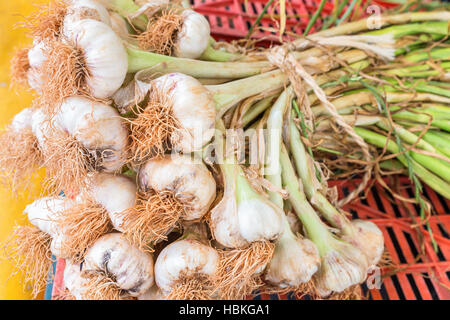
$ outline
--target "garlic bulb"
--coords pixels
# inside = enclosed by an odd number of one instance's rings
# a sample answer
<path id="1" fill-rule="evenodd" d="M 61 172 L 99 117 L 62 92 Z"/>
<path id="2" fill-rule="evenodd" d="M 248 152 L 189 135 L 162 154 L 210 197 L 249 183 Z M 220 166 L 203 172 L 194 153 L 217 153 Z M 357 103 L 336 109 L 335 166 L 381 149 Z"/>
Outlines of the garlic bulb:
<path id="1" fill-rule="evenodd" d="M 285 219 L 283 233 L 277 241 L 275 245 L 275 250 L 272 258 L 266 270 L 266 274 L 265 279 L 272 284 L 282 287 L 297 287 L 301 284 L 310 281 L 311 277 L 316 273 L 320 265 L 320 258 L 318 250 L 315 244 L 308 239 L 295 236 L 292 232 L 288 224 L 287 219 Z"/>
<path id="2" fill-rule="evenodd" d="M 157 193 L 166 191 L 170 191 L 178 201 L 185 205 L 185 209 L 181 217 L 184 220 L 195 220 L 204 216 L 208 211 L 210 206 L 215 199 L 216 187 L 215 181 L 211 174 L 202 162 L 196 163 L 190 156 L 180 155 L 166 155 L 165 157 L 153 159 L 148 161 L 140 168 L 138 178 L 140 189 L 144 191 L 153 191 Z"/>
<path id="3" fill-rule="evenodd" d="M 252 187 L 239 166 L 234 164 L 224 164 L 222 168 L 225 180 L 225 190 L 223 198 L 217 206 L 211 211 L 212 229 L 215 238 L 218 242 L 227 247 L 241 247 L 250 242 L 266 240 L 274 240 L 282 233 L 282 221 L 284 213 L 275 205 L 263 196 L 256 192 Z"/>
<path id="4" fill-rule="evenodd" d="M 98 239 L 88 251 L 85 258 L 85 270 L 102 271 L 111 276 L 115 279 L 115 284 L 121 289 L 131 296 L 136 297 L 141 295 L 149 289 L 154 284 L 153 263 L 153 259 L 151 255 L 141 251 L 131 245 L 121 233 L 110 233 Z"/>
<path id="5" fill-rule="evenodd" d="M 64 100 L 59 110 L 52 119 L 41 110 L 36 111 L 33 117 L 32 129 L 37 139 L 45 161 L 47 172 L 51 182 L 51 187 L 55 189 L 50 191 L 58 192 L 62 190 L 76 192 L 85 182 L 86 175 L 90 172 L 99 171 L 114 172 L 121 168 L 127 160 L 126 151 L 128 139 L 128 133 L 124 125 L 124 121 L 115 109 L 107 105 L 81 97 L 69 97 Z"/>
<path id="6" fill-rule="evenodd" d="M 368 258 L 369 266 L 376 266 L 380 260 L 384 251 L 384 239 L 383 235 L 381 231 L 373 222 L 365 220 L 356 219 L 351 221 L 351 228 L 347 227 L 343 233 L 342 239 L 352 244 L 356 247 L 360 249 Z"/>
<path id="7" fill-rule="evenodd" d="M 160 77 L 152 81 L 147 105 L 131 123 L 131 145 L 132 153 L 138 162 L 157 154 L 164 154 L 169 147 L 176 151 L 183 153 L 190 153 L 199 150 L 212 139 L 214 132 L 214 126 L 216 114 L 215 103 L 212 95 L 199 81 L 192 77 L 179 73 L 171 73 Z"/>
<path id="8" fill-rule="evenodd" d="M 66 13 L 63 24 L 63 34 L 66 36 L 72 32 L 71 28 L 74 23 L 81 20 L 85 19 L 89 19 L 98 21 L 104 23 L 109 26 L 111 26 L 111 22 L 109 14 L 106 8 L 96 1 L 94 0 L 71 0 L 69 5 L 67 6 Z"/>
<path id="9" fill-rule="evenodd" d="M 11 188 L 12 192 L 16 193 L 25 189 L 29 189 L 33 182 L 33 177 L 37 175 L 37 170 L 42 164 L 42 155 L 35 135 L 32 130 L 32 122 L 35 109 L 30 108 L 26 108 L 15 115 L 9 126 L 0 135 L 0 143 L 2 147 L 0 150 L 0 180 L 3 185 Z"/>
<path id="10" fill-rule="evenodd" d="M 326 242 L 329 246 L 318 246 L 322 259 L 321 267 L 320 268 L 316 275 L 317 279 L 317 286 L 324 292 L 330 291 L 337 292 L 341 292 L 350 287 L 356 284 L 362 283 L 366 278 L 367 272 L 369 265 L 367 258 L 361 250 L 346 242 L 337 239 L 330 235 L 329 238 Z"/>
<path id="11" fill-rule="evenodd" d="M 210 27 L 208 22 L 204 16 L 190 9 L 187 9 L 182 11 L 183 23 L 181 29 L 177 35 L 177 40 L 174 47 L 174 52 L 177 57 L 194 59 L 199 58 L 206 49 L 209 43 L 210 35 Z"/>
<path id="12" fill-rule="evenodd" d="M 105 208 L 113 225 L 116 230 L 123 232 L 123 213 L 135 205 L 137 188 L 135 183 L 128 177 L 121 175 L 116 175 L 105 173 L 97 173 L 91 179 L 89 187 L 91 195 L 95 200 Z"/>
<path id="13" fill-rule="evenodd" d="M 75 45 L 83 51 L 84 66 L 86 74 L 85 80 L 91 95 L 96 98 L 107 98 L 120 88 L 126 76 L 128 66 L 127 54 L 121 40 L 108 25 L 95 20 L 85 19 L 71 24 L 70 32 L 65 35 L 69 44 Z"/>
<path id="14" fill-rule="evenodd" d="M 159 255 L 155 264 L 155 280 L 158 287 L 162 290 L 164 294 L 169 294 L 173 291 L 179 289 L 178 287 L 183 280 L 189 281 L 202 280 L 201 276 L 211 277 L 215 277 L 219 262 L 219 255 L 216 250 L 194 239 L 184 239 L 172 243 L 163 249 Z"/>

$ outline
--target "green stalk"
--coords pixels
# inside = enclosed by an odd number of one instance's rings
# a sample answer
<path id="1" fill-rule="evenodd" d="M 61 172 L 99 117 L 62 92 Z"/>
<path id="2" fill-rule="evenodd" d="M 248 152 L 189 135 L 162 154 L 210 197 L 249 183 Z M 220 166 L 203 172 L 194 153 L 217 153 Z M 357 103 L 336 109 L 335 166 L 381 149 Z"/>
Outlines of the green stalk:
<path id="1" fill-rule="evenodd" d="M 422 64 L 424 65 L 419 65 L 402 68 L 400 68 L 387 70 L 384 72 L 391 75 L 395 75 L 401 77 L 405 77 L 424 78 L 432 76 L 437 76 L 442 73 L 438 70 L 434 69 L 430 66 L 426 64 Z M 450 72 L 450 62 L 443 62 L 436 65 L 441 68 L 447 72 Z"/>
<path id="2" fill-rule="evenodd" d="M 434 94 L 450 98 L 450 90 L 434 85 L 430 85 L 424 80 L 418 80 L 414 81 L 404 81 L 403 83 L 404 87 L 408 88 L 413 89 L 418 92 L 422 92 Z M 395 92 L 402 89 L 402 88 L 395 79 L 384 79 L 391 83 L 392 83 L 392 87 L 388 85 L 384 87 L 386 91 Z"/>
<path id="3" fill-rule="evenodd" d="M 266 141 L 265 177 L 269 181 L 275 186 L 281 188 L 282 186 L 280 162 L 280 156 L 282 136 L 282 127 L 284 115 L 292 97 L 293 91 L 292 87 L 290 86 L 285 90 L 283 91 L 271 108 L 269 116 L 267 120 L 267 131 L 268 133 Z M 274 203 L 281 208 L 283 208 L 283 199 L 279 192 L 268 191 L 269 199 Z"/>
<path id="4" fill-rule="evenodd" d="M 284 83 L 288 81 L 287 77 L 281 70 L 277 70 L 268 72 L 255 76 L 243 79 L 237 80 L 227 83 L 219 85 L 207 86 L 205 87 L 214 94 L 214 98 L 216 102 L 217 109 L 221 111 L 222 114 L 228 110 L 228 108 L 249 97 L 262 93 L 262 92 L 274 90 L 282 88 Z"/>
<path id="5" fill-rule="evenodd" d="M 128 73 L 135 73 L 141 70 L 152 68 L 151 73 L 162 73 L 179 72 L 199 78 L 244 78 L 258 74 L 271 65 L 267 62 L 213 62 L 182 58 L 171 57 L 141 50 L 134 48 L 128 47 Z"/>
<path id="6" fill-rule="evenodd" d="M 387 160 L 383 161 L 379 164 L 381 169 L 392 171 L 396 171 L 405 169 L 405 168 L 400 161 L 393 159 L 389 159 L 391 160 Z"/>
<path id="7" fill-rule="evenodd" d="M 417 176 L 421 179 L 437 192 L 448 199 L 450 199 L 450 184 L 435 175 L 414 160 L 410 160 L 412 168 L 411 168 Z M 399 152 L 399 147 L 392 140 L 388 140 L 385 136 L 382 135 L 363 128 L 355 127 L 355 132 L 359 135 L 367 142 L 380 148 L 384 148 L 387 142 L 387 150 L 392 153 L 395 154 Z M 408 162 L 406 159 L 405 155 L 398 155 L 397 158 L 404 166 L 408 167 Z"/>
<path id="8" fill-rule="evenodd" d="M 413 63 L 415 63 L 431 59 L 442 60 L 450 60 L 450 48 L 437 48 L 430 51 L 413 52 L 404 56 L 404 60 Z"/>
<path id="9" fill-rule="evenodd" d="M 324 7 L 327 1 L 325 0 L 321 0 L 321 1 L 318 8 L 310 20 L 303 34 L 304 36 L 308 35 L 308 34 L 312 27 L 315 23 L 323 10 Z"/>
<path id="10" fill-rule="evenodd" d="M 214 45 L 215 41 L 211 38 L 207 48 L 206 49 L 199 58 L 199 60 L 213 61 L 218 62 L 227 62 L 239 60 L 242 56 L 243 55 L 231 53 L 223 50 L 214 49 L 213 45 Z"/>
<path id="11" fill-rule="evenodd" d="M 442 154 L 450 158 L 450 137 L 448 140 L 440 134 L 440 132 L 433 130 L 428 130 L 423 137 L 423 139 L 432 145 Z"/>
<path id="12" fill-rule="evenodd" d="M 243 117 L 242 124 L 243 127 L 247 126 L 247 125 L 261 114 L 271 106 L 274 98 L 275 98 L 275 96 L 271 96 L 261 100 L 256 103 L 248 110 Z"/>
<path id="13" fill-rule="evenodd" d="M 289 147 L 292 153 L 297 171 L 302 182 L 303 189 L 308 199 L 320 212 L 333 227 L 341 229 L 345 229 L 344 234 L 348 227 L 350 229 L 349 222 L 326 198 L 314 185 L 311 168 L 309 166 L 309 159 L 301 139 L 300 134 L 292 118 L 289 124 Z"/>
<path id="14" fill-rule="evenodd" d="M 318 216 L 313 208 L 309 203 L 299 184 L 296 174 L 290 160 L 286 149 L 283 144 L 280 155 L 280 161 L 282 169 L 282 179 L 284 187 L 289 191 L 289 200 L 306 230 L 307 235 L 316 245 L 322 258 L 328 251 L 329 247 L 328 241 L 333 237 L 328 229 Z"/>
<path id="15" fill-rule="evenodd" d="M 417 23 L 413 23 L 401 25 L 397 25 L 365 33 L 365 34 L 370 35 L 377 35 L 392 34 L 395 39 L 401 38 L 407 36 L 417 34 L 429 34 L 433 35 L 446 36 L 448 35 L 448 25 L 446 21 L 427 21 L 429 22 Z"/>

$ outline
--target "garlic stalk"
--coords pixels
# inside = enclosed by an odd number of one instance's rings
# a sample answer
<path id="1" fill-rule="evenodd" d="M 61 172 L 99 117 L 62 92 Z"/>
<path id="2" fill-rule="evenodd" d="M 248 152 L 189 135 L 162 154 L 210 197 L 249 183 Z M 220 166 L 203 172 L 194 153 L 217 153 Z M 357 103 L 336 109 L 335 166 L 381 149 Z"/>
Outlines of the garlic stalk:
<path id="1" fill-rule="evenodd" d="M 289 199 L 305 228 L 308 237 L 317 246 L 321 260 L 321 264 L 319 269 L 315 276 L 317 287 L 323 292 L 333 291 L 340 292 L 353 285 L 361 283 L 365 280 L 369 264 L 367 257 L 359 249 L 345 241 L 337 238 L 329 231 L 326 225 L 322 222 L 306 199 L 306 197 L 301 188 L 290 160 L 286 149 L 283 144 L 280 158 L 282 169 L 282 179 L 285 186 L 289 193 Z"/>
<path id="2" fill-rule="evenodd" d="M 265 278 L 270 283 L 282 287 L 297 287 L 304 283 L 308 282 L 318 269 L 320 264 L 320 259 L 317 247 L 312 241 L 297 236 L 292 232 L 286 215 L 283 215 L 283 230 L 281 236 L 277 239 L 273 256 L 267 268 Z M 292 97 L 293 91 L 292 87 L 288 87 L 279 97 L 272 107 L 267 122 L 267 127 L 268 135 L 266 141 L 266 150 L 265 178 L 272 183 L 275 187 L 282 188 L 280 157 L 282 134 L 282 127 L 284 115 L 290 104 Z M 284 201 L 280 193 L 269 190 L 269 197 L 272 202 L 283 210 Z"/>
<path id="3" fill-rule="evenodd" d="M 373 222 L 360 220 L 355 220 L 351 221 L 331 204 L 316 186 L 313 182 L 314 167 L 311 163 L 311 159 L 307 155 L 301 139 L 300 134 L 293 120 L 294 119 L 290 119 L 289 128 L 289 143 L 293 156 L 295 164 L 303 185 L 305 194 L 313 206 L 316 207 L 325 218 L 332 226 L 340 230 L 342 239 L 350 243 L 361 250 L 367 257 L 370 265 L 376 265 L 379 261 L 384 251 L 384 240 L 382 232 Z"/>
<path id="4" fill-rule="evenodd" d="M 147 162 L 140 167 L 138 175 L 139 194 L 135 207 L 124 214 L 123 228 L 130 241 L 138 247 L 144 249 L 158 241 L 165 240 L 168 233 L 182 221 L 196 221 L 202 218 L 208 211 L 216 195 L 216 184 L 212 175 L 202 162 L 197 162 L 189 156 L 176 154 L 152 159 Z"/>
<path id="5" fill-rule="evenodd" d="M 10 124 L 0 136 L 0 143 L 2 146 L 0 153 L 0 180 L 3 185 L 9 187 L 15 193 L 22 189 L 31 187 L 33 177 L 35 176 L 38 169 L 42 164 L 42 155 L 36 138 L 32 130 L 32 117 L 35 111 L 31 108 L 25 108 L 20 113 L 16 114 Z"/>
<path id="6" fill-rule="evenodd" d="M 162 250 L 157 259 L 155 265 L 155 280 L 157 285 L 161 290 L 164 295 L 167 295 L 167 299 L 182 300 L 195 300 L 199 299 L 203 300 L 213 298 L 213 281 L 216 275 L 219 264 L 219 253 L 209 245 L 200 234 L 196 233 L 192 228 L 188 227 L 181 239 L 171 243 Z"/>
<path id="7" fill-rule="evenodd" d="M 33 116 L 32 129 L 39 143 L 50 179 L 50 187 L 54 187 L 56 193 L 63 189 L 67 192 L 77 192 L 78 188 L 84 184 L 87 173 L 95 171 L 115 172 L 123 166 L 127 158 L 126 151 L 128 140 L 128 134 L 123 121 L 116 110 L 110 106 L 81 97 L 69 97 L 64 100 L 55 116 L 51 119 L 39 109 Z"/>
<path id="8" fill-rule="evenodd" d="M 89 279 L 88 284 L 86 286 L 85 298 L 90 299 L 98 299 L 119 298 L 125 296 L 137 297 L 141 295 L 153 286 L 154 280 L 153 259 L 151 255 L 142 251 L 131 245 L 123 234 L 119 233 L 110 233 L 97 240 L 87 251 L 81 276 Z"/>

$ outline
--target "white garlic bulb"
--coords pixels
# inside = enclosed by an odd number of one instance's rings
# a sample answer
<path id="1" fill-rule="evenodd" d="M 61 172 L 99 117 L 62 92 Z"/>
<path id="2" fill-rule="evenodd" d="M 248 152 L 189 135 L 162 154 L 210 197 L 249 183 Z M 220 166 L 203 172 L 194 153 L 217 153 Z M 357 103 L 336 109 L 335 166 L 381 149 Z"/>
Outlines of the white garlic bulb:
<path id="1" fill-rule="evenodd" d="M 187 9 L 182 12 L 183 22 L 181 29 L 178 33 L 176 42 L 174 52 L 177 57 L 194 59 L 199 58 L 206 49 L 209 43 L 210 35 L 210 27 L 208 22 L 205 17 L 201 14 L 189 9 Z"/>

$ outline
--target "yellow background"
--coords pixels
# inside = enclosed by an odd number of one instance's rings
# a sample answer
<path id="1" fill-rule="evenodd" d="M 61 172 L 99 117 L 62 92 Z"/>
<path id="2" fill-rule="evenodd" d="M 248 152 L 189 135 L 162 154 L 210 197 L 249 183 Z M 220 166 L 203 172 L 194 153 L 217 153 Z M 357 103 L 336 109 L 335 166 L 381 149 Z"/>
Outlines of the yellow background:
<path id="1" fill-rule="evenodd" d="M 15 28 L 14 26 L 19 22 L 23 21 L 25 16 L 29 15 L 33 11 L 37 9 L 35 5 L 49 2 L 45 0 L 0 0 L 0 129 L 9 123 L 14 115 L 22 109 L 29 106 L 32 100 L 31 94 L 27 91 L 16 89 L 10 89 L 9 62 L 14 52 L 14 49 L 31 43 L 31 39 L 26 36 L 24 28 Z M 22 212 L 26 204 L 32 201 L 31 199 L 13 197 L 8 191 L 0 187 L 0 242 L 3 242 L 11 231 L 16 222 L 22 222 L 24 218 Z M 29 291 L 25 290 L 21 280 L 20 274 L 10 277 L 12 270 L 11 264 L 2 257 L 0 260 L 0 299 L 31 299 Z"/>

